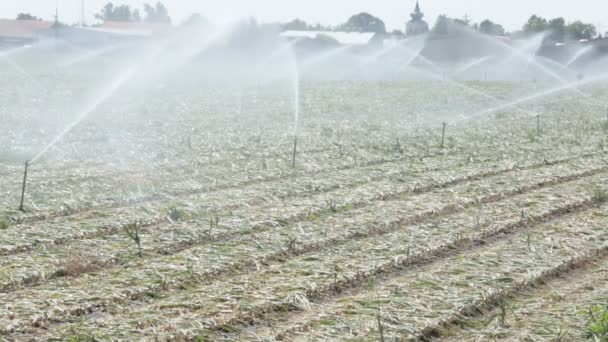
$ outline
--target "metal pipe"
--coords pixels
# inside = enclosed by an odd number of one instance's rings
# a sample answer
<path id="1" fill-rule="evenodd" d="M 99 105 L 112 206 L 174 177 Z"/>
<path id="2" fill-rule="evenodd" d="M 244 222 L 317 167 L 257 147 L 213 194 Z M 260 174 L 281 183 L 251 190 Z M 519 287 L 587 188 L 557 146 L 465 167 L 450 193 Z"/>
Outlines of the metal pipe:
<path id="1" fill-rule="evenodd" d="M 442 135 L 441 144 L 441 148 L 444 148 L 445 136 L 446 129 L 447 123 L 443 123 Z"/>
<path id="2" fill-rule="evenodd" d="M 292 167 L 295 168 L 296 166 L 296 161 L 297 149 L 298 137 L 296 134 L 294 137 L 293 151 L 292 162 Z"/>
<path id="3" fill-rule="evenodd" d="M 21 196 L 19 210 L 20 211 L 24 212 L 25 211 L 24 207 L 25 191 L 26 193 L 27 180 L 28 170 L 30 163 L 31 162 L 27 161 L 25 163 L 24 174 L 23 179 Z"/>

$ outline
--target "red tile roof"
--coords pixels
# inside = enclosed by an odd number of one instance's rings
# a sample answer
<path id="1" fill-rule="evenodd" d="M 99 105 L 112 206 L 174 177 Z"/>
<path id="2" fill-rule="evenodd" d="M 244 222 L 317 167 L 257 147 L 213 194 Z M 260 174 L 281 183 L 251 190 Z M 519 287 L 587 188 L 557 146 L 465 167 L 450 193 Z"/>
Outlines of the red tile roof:
<path id="1" fill-rule="evenodd" d="M 18 20 L 0 19 L 0 37 L 21 38 L 34 38 L 43 31 L 48 30 L 53 26 L 53 22 L 48 21 L 26 20 Z"/>

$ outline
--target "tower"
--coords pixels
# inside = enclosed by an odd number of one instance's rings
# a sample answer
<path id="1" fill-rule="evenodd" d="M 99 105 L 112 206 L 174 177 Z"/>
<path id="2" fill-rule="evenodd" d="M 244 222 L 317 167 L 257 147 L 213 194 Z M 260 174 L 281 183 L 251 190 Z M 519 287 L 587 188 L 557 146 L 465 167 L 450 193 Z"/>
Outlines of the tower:
<path id="1" fill-rule="evenodd" d="M 411 19 L 406 25 L 406 36 L 413 36 L 427 33 L 429 30 L 429 25 L 423 20 L 424 14 L 420 8 L 419 2 L 417 0 L 414 10 L 410 15 Z"/>

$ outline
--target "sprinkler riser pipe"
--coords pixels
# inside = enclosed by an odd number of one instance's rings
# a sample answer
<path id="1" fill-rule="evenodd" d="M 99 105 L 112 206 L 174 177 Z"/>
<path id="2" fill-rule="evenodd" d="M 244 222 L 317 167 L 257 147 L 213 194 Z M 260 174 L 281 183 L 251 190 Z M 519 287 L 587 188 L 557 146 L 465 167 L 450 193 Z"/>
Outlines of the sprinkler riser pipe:
<path id="1" fill-rule="evenodd" d="M 447 123 L 443 123 L 442 133 L 441 144 L 441 148 L 444 148 L 445 136 L 446 129 Z"/>
<path id="2" fill-rule="evenodd" d="M 25 163 L 23 181 L 22 185 L 22 189 L 20 201 L 19 211 L 25 211 L 24 207 L 25 191 L 26 193 L 27 182 L 28 170 L 30 163 L 31 162 L 27 161 Z"/>
<path id="3" fill-rule="evenodd" d="M 293 152 L 292 159 L 292 168 L 295 168 L 296 166 L 297 147 L 298 142 L 298 135 L 294 136 Z"/>

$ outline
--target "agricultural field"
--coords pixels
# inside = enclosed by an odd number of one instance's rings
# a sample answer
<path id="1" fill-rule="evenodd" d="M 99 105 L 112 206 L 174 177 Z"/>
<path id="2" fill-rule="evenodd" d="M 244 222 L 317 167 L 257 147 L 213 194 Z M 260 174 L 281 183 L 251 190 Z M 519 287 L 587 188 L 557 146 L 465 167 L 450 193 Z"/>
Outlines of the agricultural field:
<path id="1" fill-rule="evenodd" d="M 548 92 L 555 85 L 528 81 L 481 82 L 382 80 L 337 81 L 301 79 L 296 102 L 289 82 L 271 80 L 262 84 L 197 84 L 195 78 L 178 77 L 144 87 L 128 85 L 95 105 L 89 116 L 72 125 L 82 105 L 73 99 L 93 97 L 100 90 L 85 87 L 111 73 L 112 66 L 102 65 L 97 72 L 72 71 L 56 72 L 33 70 L 35 80 L 5 66 L 0 93 L 0 194 L 0 339 L 8 341 L 68 340 L 73 341 L 354 340 L 358 341 L 427 340 L 479 341 L 492 340 L 580 340 L 608 336 L 608 86 L 598 81 Z M 29 166 L 23 213 L 19 209 L 25 162 L 43 150 L 44 154 Z M 299 115 L 294 123 L 294 101 Z M 61 139 L 45 148 L 59 134 Z M 298 139 L 294 158 L 294 134 Z"/>

